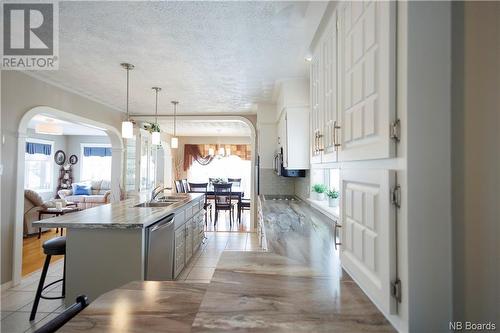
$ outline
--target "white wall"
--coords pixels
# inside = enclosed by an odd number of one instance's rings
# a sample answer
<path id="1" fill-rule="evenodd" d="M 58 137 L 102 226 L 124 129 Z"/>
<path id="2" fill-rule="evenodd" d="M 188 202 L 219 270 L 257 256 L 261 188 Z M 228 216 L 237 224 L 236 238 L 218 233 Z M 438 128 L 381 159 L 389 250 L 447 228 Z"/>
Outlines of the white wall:
<path id="1" fill-rule="evenodd" d="M 489 323 L 496 322 L 497 331 L 500 325 L 500 230 L 500 198 L 499 194 L 500 176 L 500 96 L 499 92 L 500 80 L 500 2 L 458 2 L 454 5 L 453 28 L 453 97 L 452 130 L 453 178 L 452 190 L 453 196 L 453 258 L 454 320 Z"/>
<path id="2" fill-rule="evenodd" d="M 16 203 L 15 196 L 16 190 L 17 168 L 18 128 L 23 115 L 31 109 L 37 106 L 47 106 L 110 126 L 119 131 L 123 114 L 113 109 L 81 96 L 49 84 L 17 71 L 2 71 L 1 84 L 1 128 L 5 141 L 2 146 L 2 151 L 4 170 L 1 181 L 2 200 L 1 209 L 1 283 L 9 282 L 12 278 L 14 229 L 16 217 L 15 211 Z"/>

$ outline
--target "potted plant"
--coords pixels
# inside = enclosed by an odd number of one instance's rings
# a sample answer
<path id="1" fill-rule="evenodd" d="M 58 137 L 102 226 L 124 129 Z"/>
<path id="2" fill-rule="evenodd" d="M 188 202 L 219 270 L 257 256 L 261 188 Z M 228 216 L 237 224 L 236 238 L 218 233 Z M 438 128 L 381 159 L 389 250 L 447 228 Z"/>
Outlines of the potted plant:
<path id="1" fill-rule="evenodd" d="M 325 200 L 325 193 L 327 189 L 326 185 L 322 184 L 314 184 L 312 188 L 313 201 L 314 200 L 321 201 Z"/>
<path id="2" fill-rule="evenodd" d="M 326 191 L 326 194 L 328 198 L 329 207 L 337 207 L 338 205 L 339 192 L 334 189 Z"/>

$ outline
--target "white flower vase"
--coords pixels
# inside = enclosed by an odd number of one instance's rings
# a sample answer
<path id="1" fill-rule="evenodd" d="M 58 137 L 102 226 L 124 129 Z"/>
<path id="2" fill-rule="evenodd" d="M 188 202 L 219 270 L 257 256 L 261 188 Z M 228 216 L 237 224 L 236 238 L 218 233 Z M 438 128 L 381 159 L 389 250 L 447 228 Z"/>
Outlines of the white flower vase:
<path id="1" fill-rule="evenodd" d="M 325 199 L 325 194 L 323 193 L 313 192 L 313 200 L 320 201 L 324 201 Z"/>
<path id="2" fill-rule="evenodd" d="M 329 203 L 329 207 L 333 207 L 334 208 L 338 207 L 339 203 L 339 202 L 338 198 L 329 198 L 328 203 Z"/>

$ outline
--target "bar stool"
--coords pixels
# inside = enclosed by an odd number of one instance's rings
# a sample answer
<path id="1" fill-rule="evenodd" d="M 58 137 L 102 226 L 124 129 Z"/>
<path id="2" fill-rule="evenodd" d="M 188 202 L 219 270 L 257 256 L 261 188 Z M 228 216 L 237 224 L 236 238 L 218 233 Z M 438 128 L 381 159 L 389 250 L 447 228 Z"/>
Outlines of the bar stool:
<path id="1" fill-rule="evenodd" d="M 40 298 L 52 300 L 55 299 L 61 299 L 65 297 L 65 259 L 64 257 L 63 278 L 55 281 L 45 286 L 44 285 L 50 262 L 52 255 L 65 255 L 66 251 L 66 236 L 61 236 L 45 241 L 42 246 L 46 257 L 41 275 L 32 309 L 29 321 L 33 321 L 35 318 Z M 61 281 L 62 281 L 62 295 L 58 297 L 50 297 L 42 295 L 43 290 Z"/>

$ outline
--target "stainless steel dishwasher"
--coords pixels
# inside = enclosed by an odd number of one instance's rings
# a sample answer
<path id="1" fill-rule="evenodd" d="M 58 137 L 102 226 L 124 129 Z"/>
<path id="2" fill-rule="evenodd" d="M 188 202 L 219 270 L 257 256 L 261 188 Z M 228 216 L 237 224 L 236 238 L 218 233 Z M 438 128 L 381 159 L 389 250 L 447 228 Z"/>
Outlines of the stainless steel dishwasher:
<path id="1" fill-rule="evenodd" d="M 174 214 L 172 214 L 147 227 L 146 233 L 146 253 L 145 276 L 145 280 L 154 280 L 158 281 L 167 280 L 173 280 L 174 250 Z"/>

